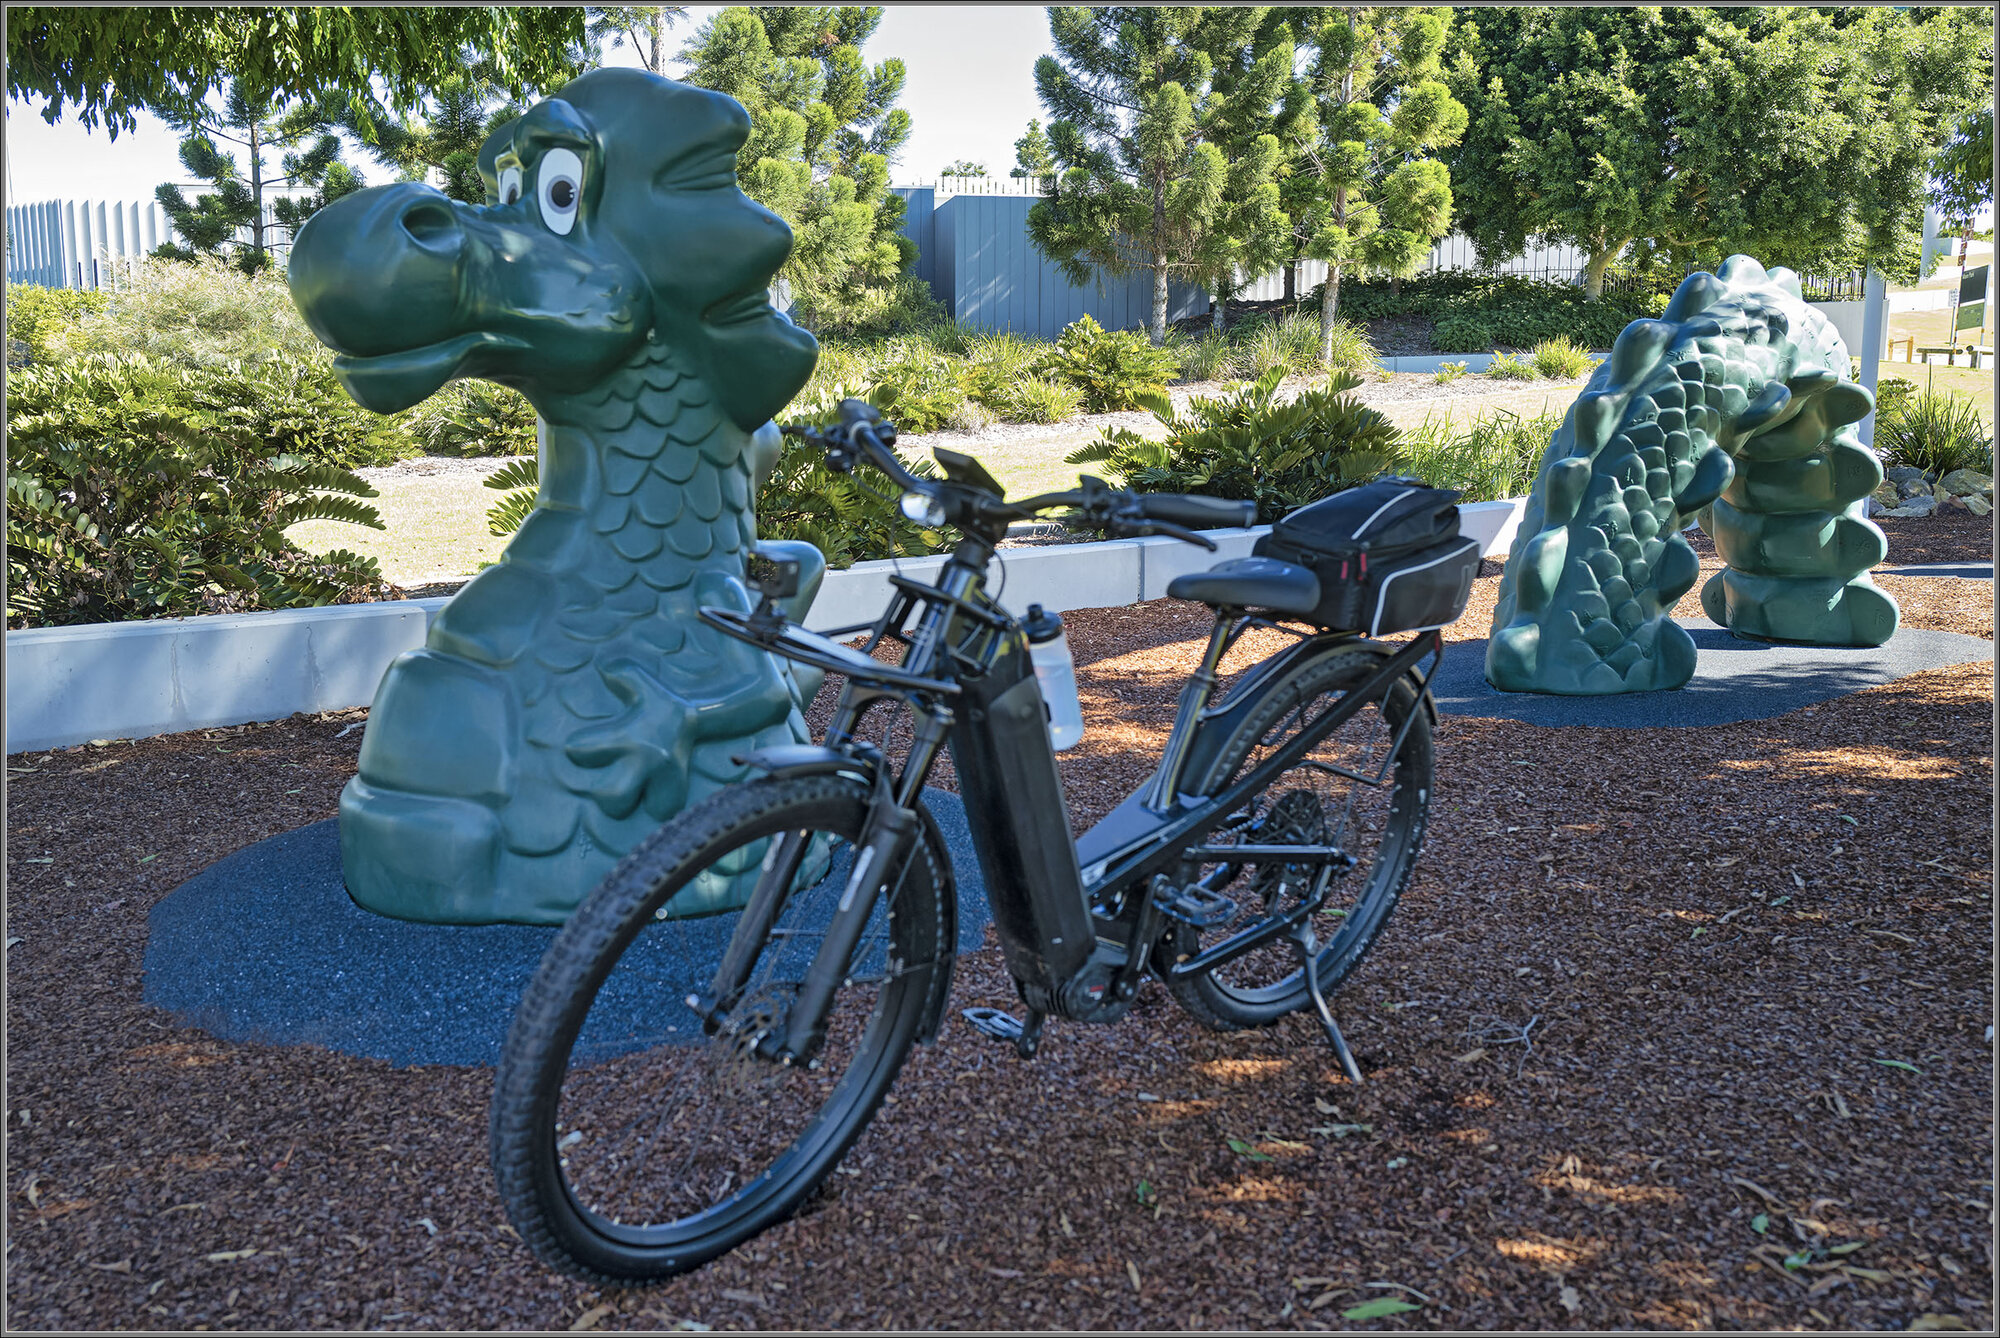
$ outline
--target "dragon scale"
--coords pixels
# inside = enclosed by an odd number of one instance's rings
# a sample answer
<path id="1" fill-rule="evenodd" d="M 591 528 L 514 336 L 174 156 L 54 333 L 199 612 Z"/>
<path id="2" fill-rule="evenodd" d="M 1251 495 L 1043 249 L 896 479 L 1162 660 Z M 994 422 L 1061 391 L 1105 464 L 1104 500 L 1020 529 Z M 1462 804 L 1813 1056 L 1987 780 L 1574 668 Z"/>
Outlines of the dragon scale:
<path id="1" fill-rule="evenodd" d="M 1680 530 L 1698 516 L 1728 566 L 1703 587 L 1702 606 L 1712 620 L 1747 638 L 1831 645 L 1878 646 L 1896 631 L 1897 607 L 1866 575 L 1887 553 L 1882 531 L 1862 515 L 1863 500 L 1883 478 L 1881 466 L 1853 429 L 1874 407 L 1869 391 L 1844 378 L 1849 354 L 1831 322 L 1804 302 L 1796 274 L 1735 255 L 1716 274 L 1694 273 L 1681 284 L 1660 318 L 1627 326 L 1549 443 L 1505 566 L 1485 662 L 1488 680 L 1503 690 L 1595 695 L 1681 687 L 1695 672 L 1695 645 L 1670 612 L 1699 576 L 1699 563 Z"/>

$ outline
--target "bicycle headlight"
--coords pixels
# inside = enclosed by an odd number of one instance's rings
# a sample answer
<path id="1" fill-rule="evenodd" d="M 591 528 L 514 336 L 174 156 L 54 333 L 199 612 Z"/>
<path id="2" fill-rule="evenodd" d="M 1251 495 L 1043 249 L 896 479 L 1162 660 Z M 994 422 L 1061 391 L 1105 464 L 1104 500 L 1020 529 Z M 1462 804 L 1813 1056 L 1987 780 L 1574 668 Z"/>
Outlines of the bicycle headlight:
<path id="1" fill-rule="evenodd" d="M 900 499 L 899 507 L 903 515 L 912 521 L 929 528 L 935 528 L 943 525 L 947 518 L 945 507 L 940 499 L 918 492 L 905 492 Z"/>

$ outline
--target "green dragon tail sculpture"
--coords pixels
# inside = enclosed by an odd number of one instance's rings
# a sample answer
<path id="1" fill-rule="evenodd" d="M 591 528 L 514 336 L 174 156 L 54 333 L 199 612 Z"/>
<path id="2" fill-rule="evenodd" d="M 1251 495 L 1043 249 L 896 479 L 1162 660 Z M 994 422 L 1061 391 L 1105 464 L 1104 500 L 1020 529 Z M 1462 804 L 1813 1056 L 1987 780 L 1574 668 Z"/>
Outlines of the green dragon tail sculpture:
<path id="1" fill-rule="evenodd" d="M 435 619 L 425 647 L 397 658 L 376 693 L 355 777 L 340 799 L 343 876 L 356 902 L 387 915 L 423 921 L 561 923 L 614 864 L 665 818 L 742 773 L 733 755 L 808 737 L 801 709 L 818 683 L 698 622 L 699 605 L 752 606 L 742 579 L 758 482 L 776 461 L 780 438 L 770 420 L 809 378 L 818 346 L 768 304 L 767 287 L 792 248 L 789 228 L 737 189 L 735 163 L 750 121 L 733 99 L 633 70 L 596 70 L 493 133 L 479 155 L 486 205 L 465 206 L 415 182 L 356 192 L 319 211 L 298 234 L 288 272 L 294 299 L 316 333 L 340 354 L 334 370 L 358 402 L 385 413 L 417 403 L 454 377 L 479 376 L 522 390 L 540 414 L 541 486 L 536 506 L 498 562 L 475 577 Z M 727 908 L 742 892 L 726 878 L 691 889 L 671 909 L 677 915 Z M 815 548 L 785 545 L 802 563 L 802 589 L 787 611 L 802 617 L 825 566 Z"/>
<path id="2" fill-rule="evenodd" d="M 1874 407 L 1869 391 L 1844 378 L 1849 353 L 1830 321 L 1803 301 L 1797 275 L 1738 254 L 1713 274 L 1693 273 L 1681 284 L 1659 320 L 1637 320 L 1625 329 L 1549 444 L 1504 570 L 1487 652 L 1486 677 L 1500 689 L 1591 696 L 1681 687 L 1696 668 L 1694 640 L 1670 615 L 1699 574 L 1699 562 L 1679 532 L 1697 514 L 1728 566 L 1702 589 L 1708 617 L 1743 637 L 1826 645 L 1879 646 L 1897 630 L 1898 608 L 1866 575 L 1887 553 L 1884 535 L 1862 512 L 1863 501 L 1883 479 L 1882 466 L 1853 429 Z"/>

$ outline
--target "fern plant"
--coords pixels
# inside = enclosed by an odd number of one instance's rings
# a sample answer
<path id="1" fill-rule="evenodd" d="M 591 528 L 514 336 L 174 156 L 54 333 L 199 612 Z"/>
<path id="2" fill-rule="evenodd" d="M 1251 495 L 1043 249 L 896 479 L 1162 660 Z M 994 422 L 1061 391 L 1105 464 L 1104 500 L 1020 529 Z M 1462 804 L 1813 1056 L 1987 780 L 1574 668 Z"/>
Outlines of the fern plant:
<path id="1" fill-rule="evenodd" d="M 1100 440 L 1066 457 L 1069 464 L 1100 464 L 1122 483 L 1141 491 L 1185 492 L 1257 503 L 1259 523 L 1271 522 L 1297 507 L 1378 476 L 1392 460 L 1399 434 L 1389 419 L 1349 394 L 1361 381 L 1352 372 L 1340 371 L 1286 403 L 1276 400 L 1276 391 L 1287 370 L 1281 363 L 1253 383 L 1223 398 L 1195 397 L 1180 415 L 1163 394 L 1147 394 L 1141 401 L 1166 430 L 1166 440 L 1149 439 L 1123 428 L 1105 432 Z"/>
<path id="2" fill-rule="evenodd" d="M 316 556 L 286 539 L 286 528 L 305 520 L 330 519 L 384 529 L 377 511 L 361 499 L 377 495 L 365 481 L 341 465 L 311 456 L 311 427 L 206 393 L 209 369 L 159 367 L 144 359 L 91 357 L 60 367 L 30 369 L 13 379 L 7 474 L 8 626 L 48 626 L 347 602 L 392 596 L 374 560 L 342 550 Z"/>

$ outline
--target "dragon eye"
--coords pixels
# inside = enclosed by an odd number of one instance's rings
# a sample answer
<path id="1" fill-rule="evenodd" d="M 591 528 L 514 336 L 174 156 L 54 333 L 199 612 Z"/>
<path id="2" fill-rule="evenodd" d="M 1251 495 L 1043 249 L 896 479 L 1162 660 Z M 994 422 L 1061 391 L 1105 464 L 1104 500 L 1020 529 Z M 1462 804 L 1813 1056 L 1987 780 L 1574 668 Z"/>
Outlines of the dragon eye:
<path id="1" fill-rule="evenodd" d="M 551 148 L 543 156 L 538 168 L 538 195 L 542 219 L 552 232 L 565 236 L 574 225 L 577 213 L 582 164 L 577 154 L 565 148 Z"/>
<path id="2" fill-rule="evenodd" d="M 520 198 L 522 173 L 518 166 L 509 166 L 500 173 L 498 188 L 498 197 L 502 205 L 511 205 Z"/>

